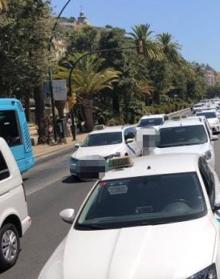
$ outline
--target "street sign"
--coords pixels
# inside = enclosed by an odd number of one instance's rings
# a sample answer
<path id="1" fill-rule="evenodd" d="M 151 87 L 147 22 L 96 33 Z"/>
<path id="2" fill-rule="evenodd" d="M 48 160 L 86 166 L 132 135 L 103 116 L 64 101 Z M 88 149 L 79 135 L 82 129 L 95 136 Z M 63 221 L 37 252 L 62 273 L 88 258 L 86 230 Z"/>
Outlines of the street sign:
<path id="1" fill-rule="evenodd" d="M 52 85 L 53 83 L 53 90 L 54 100 L 57 101 L 66 101 L 67 99 L 67 91 L 66 80 L 53 80 Z"/>

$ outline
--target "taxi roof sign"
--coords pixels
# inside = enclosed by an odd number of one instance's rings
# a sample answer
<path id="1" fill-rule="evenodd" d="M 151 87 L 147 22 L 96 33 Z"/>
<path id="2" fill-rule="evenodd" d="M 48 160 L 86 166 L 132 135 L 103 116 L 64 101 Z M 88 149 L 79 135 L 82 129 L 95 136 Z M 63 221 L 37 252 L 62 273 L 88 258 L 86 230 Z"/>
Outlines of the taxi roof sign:
<path id="1" fill-rule="evenodd" d="M 119 169 L 133 166 L 133 162 L 131 158 L 128 156 L 124 156 L 126 157 L 113 158 L 108 161 L 108 169 Z"/>

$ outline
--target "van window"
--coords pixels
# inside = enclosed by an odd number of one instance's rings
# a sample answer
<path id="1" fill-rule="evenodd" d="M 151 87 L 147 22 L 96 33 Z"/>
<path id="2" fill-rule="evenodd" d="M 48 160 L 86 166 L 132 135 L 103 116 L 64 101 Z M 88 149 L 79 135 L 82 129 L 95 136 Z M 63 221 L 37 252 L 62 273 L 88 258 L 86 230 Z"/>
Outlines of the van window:
<path id="1" fill-rule="evenodd" d="M 5 160 L 1 152 L 0 153 L 0 181 L 5 179 L 9 177 L 10 173 L 9 174 L 9 170 Z"/>
<path id="2" fill-rule="evenodd" d="M 20 128 L 17 120 L 16 111 L 12 110 L 8 110 L 6 111 L 0 111 L 0 137 L 2 137 L 5 139 L 9 146 L 14 146 L 18 145 L 22 143 L 21 138 L 20 132 Z"/>

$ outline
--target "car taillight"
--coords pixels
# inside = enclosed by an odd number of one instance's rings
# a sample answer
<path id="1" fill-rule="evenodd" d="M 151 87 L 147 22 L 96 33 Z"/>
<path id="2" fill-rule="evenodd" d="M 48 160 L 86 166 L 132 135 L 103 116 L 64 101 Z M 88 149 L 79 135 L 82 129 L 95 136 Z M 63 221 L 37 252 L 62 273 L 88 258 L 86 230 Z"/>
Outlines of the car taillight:
<path id="1" fill-rule="evenodd" d="M 22 187 L 24 192 L 25 200 L 26 201 L 27 201 L 26 192 L 25 188 L 23 183 L 22 182 Z"/>

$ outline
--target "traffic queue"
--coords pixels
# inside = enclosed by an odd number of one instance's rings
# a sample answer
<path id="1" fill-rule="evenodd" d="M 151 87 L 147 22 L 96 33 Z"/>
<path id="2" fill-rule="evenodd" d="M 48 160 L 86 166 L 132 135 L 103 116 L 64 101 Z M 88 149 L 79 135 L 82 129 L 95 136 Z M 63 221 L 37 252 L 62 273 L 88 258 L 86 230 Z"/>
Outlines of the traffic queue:
<path id="1" fill-rule="evenodd" d="M 96 126 L 81 144 L 75 144 L 69 163 L 70 174 L 76 179 L 84 181 L 95 179 L 94 184 L 77 213 L 71 207 L 60 212 L 61 219 L 72 226 L 69 233 L 51 256 L 39 275 L 39 279 L 117 279 L 121 278 L 142 279 L 194 279 L 201 278 L 216 279 L 220 277 L 220 183 L 215 168 L 215 155 L 214 144 L 220 132 L 220 99 L 204 100 L 192 107 L 192 114 L 180 117 L 172 117 L 162 114 L 143 116 L 136 125 L 126 125 L 114 127 Z M 5 140 L 0 139 L 0 184 L 2 185 L 0 195 L 0 269 L 7 269 L 15 264 L 19 256 L 20 239 L 31 225 L 31 219 L 28 214 L 26 198 L 21 176 L 15 160 Z"/>
<path id="2" fill-rule="evenodd" d="M 73 209 L 66 209 L 60 212 L 60 217 L 72 226 L 69 233 L 54 252 L 40 273 L 39 279 L 120 279 L 146 279 L 197 279 L 201 278 L 214 279 L 220 278 L 220 237 L 219 233 L 220 205 L 220 183 L 215 170 L 215 160 L 214 141 L 218 140 L 220 122 L 218 116 L 219 100 L 204 100 L 192 108 L 193 115 L 176 119 L 168 119 L 163 115 L 149 115 L 142 117 L 137 125 L 133 126 L 111 127 L 96 127 L 95 131 L 91 132 L 83 143 L 76 146 L 70 160 L 70 174 L 82 180 L 87 179 L 86 173 L 101 172 L 78 212 Z M 215 121 L 210 121 L 209 114 L 214 112 L 216 117 Z"/>

